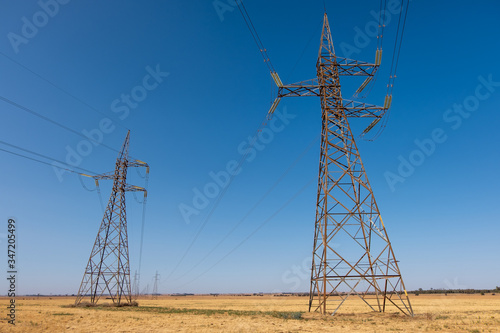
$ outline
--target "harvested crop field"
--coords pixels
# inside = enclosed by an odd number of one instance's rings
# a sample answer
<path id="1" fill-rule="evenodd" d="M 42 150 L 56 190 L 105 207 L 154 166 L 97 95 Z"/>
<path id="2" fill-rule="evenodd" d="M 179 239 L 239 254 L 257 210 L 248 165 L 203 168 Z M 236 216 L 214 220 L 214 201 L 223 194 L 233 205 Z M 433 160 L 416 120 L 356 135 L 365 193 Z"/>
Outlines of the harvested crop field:
<path id="1" fill-rule="evenodd" d="M 65 331 L 84 332 L 273 332 L 464 332 L 500 332 L 500 295 L 410 295 L 415 314 L 413 318 L 392 311 L 385 313 L 368 312 L 369 308 L 354 299 L 346 303 L 337 315 L 325 317 L 315 313 L 306 313 L 308 298 L 296 296 L 278 297 L 270 295 L 258 296 L 163 296 L 156 299 L 139 299 L 139 307 L 111 307 L 75 308 L 70 306 L 74 301 L 74 297 L 21 297 L 17 299 L 16 327 L 9 324 L 4 313 L 0 326 L 0 332 L 61 332 Z M 0 298 L 2 304 L 8 304 L 8 298 Z"/>

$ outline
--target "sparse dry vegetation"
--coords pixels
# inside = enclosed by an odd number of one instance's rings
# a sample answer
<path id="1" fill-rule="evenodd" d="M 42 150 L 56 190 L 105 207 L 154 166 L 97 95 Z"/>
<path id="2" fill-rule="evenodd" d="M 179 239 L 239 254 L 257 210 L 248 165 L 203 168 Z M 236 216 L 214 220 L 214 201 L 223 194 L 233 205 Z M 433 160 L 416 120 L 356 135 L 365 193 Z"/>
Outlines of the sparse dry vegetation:
<path id="1" fill-rule="evenodd" d="M 106 302 L 97 304 L 91 303 L 87 301 L 83 301 L 85 302 L 81 302 L 77 305 L 73 304 L 67 306 L 70 307 L 83 307 L 81 308 L 90 307 L 117 307 L 138 306 L 138 302 L 137 301 L 133 301 L 129 303 L 119 303 L 121 304 L 110 303 Z"/>
<path id="2" fill-rule="evenodd" d="M 308 298 L 295 296 L 283 297 L 274 297 L 269 295 L 244 297 L 240 296 L 164 296 L 154 300 L 146 298 L 139 300 L 140 306 L 117 307 L 104 305 L 95 307 L 73 307 L 73 297 L 63 297 L 17 298 L 17 324 L 15 328 L 7 324 L 5 314 L 1 314 L 0 332 L 61 332 L 65 331 L 82 332 L 271 332 L 443 332 L 500 332 L 500 296 L 488 294 L 484 295 L 437 295 L 414 295 L 411 299 L 415 314 L 413 318 L 400 314 L 393 310 L 385 313 L 368 312 L 368 308 L 360 302 L 354 300 L 346 303 L 341 312 L 333 317 L 307 312 Z M 0 299 L 3 305 L 8 301 L 5 297 Z"/>

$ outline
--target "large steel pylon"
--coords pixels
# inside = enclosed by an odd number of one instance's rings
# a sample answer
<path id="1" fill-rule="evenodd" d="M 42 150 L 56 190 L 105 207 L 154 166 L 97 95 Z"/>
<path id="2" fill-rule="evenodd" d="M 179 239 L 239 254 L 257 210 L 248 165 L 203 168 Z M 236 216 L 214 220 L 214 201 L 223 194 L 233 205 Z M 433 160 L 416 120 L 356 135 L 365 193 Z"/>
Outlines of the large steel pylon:
<path id="1" fill-rule="evenodd" d="M 322 126 L 316 216 L 311 277 L 309 311 L 334 314 L 349 296 L 356 295 L 373 310 L 383 312 L 391 304 L 406 314 L 413 315 L 411 306 L 390 241 L 381 217 L 348 121 L 349 117 L 375 118 L 365 132 L 371 129 L 381 118 L 390 106 L 391 96 L 386 96 L 384 107 L 343 99 L 341 93 L 340 76 L 367 76 L 366 80 L 358 90 L 362 90 L 373 76 L 381 62 L 381 50 L 377 50 L 376 59 L 374 64 L 338 57 L 335 54 L 328 19 L 325 12 L 321 43 L 317 64 L 317 78 L 289 85 L 283 85 L 277 74 L 271 73 L 279 88 L 278 96 L 269 113 L 273 113 L 282 97 L 299 96 L 317 96 L 321 98 L 322 116 Z"/>
<path id="2" fill-rule="evenodd" d="M 98 187 L 98 179 L 113 179 L 113 187 L 87 266 L 80 286 L 75 304 L 80 304 L 85 298 L 89 297 L 92 304 L 96 304 L 102 296 L 111 298 L 114 304 L 130 303 L 132 299 L 130 279 L 130 269 L 128 243 L 125 192 L 130 191 L 143 191 L 146 197 L 146 190 L 141 187 L 126 184 L 127 171 L 129 167 L 145 167 L 149 170 L 147 163 L 137 160 L 129 161 L 128 153 L 130 132 L 128 132 L 117 159 L 114 173 L 92 176 L 95 180 Z"/>

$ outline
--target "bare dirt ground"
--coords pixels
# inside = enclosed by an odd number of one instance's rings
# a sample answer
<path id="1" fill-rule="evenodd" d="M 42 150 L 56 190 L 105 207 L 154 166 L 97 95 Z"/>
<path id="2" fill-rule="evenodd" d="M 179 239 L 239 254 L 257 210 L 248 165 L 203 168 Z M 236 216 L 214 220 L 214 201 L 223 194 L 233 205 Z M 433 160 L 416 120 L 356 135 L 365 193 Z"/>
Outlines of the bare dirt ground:
<path id="1" fill-rule="evenodd" d="M 16 327 L 7 323 L 8 298 L 0 298 L 2 313 L 0 313 L 0 332 L 201 332 L 409 332 L 500 332 L 500 295 L 447 295 L 410 295 L 415 314 L 413 318 L 398 313 L 393 309 L 385 313 L 369 312 L 369 308 L 354 299 L 345 303 L 338 314 L 332 317 L 307 312 L 308 297 L 240 296 L 163 296 L 154 300 L 150 298 L 139 299 L 139 307 L 115 307 L 81 308 L 67 307 L 74 302 L 74 297 L 17 297 Z"/>

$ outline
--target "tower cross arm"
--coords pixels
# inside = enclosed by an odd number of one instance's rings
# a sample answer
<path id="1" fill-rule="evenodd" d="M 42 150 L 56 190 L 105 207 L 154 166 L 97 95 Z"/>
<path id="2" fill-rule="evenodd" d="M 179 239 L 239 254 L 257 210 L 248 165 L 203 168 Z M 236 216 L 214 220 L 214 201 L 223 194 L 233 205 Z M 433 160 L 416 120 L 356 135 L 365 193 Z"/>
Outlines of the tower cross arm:
<path id="1" fill-rule="evenodd" d="M 115 177 L 115 172 L 107 172 L 102 174 L 96 175 L 90 175 L 82 174 L 82 175 L 87 177 L 92 178 L 95 180 L 110 179 L 114 179 Z M 149 167 L 148 163 L 138 160 L 134 160 L 132 161 L 127 163 L 128 168 L 129 167 L 144 167 L 147 169 L 146 172 L 149 173 Z"/>
<path id="2" fill-rule="evenodd" d="M 352 100 L 343 99 L 343 106 L 346 116 L 359 118 L 364 117 L 380 118 L 384 115 L 388 108 L 385 105 L 384 107 L 356 101 Z M 313 80 L 304 81 L 279 87 L 277 100 L 285 97 L 319 96 L 320 96 L 320 86 L 317 79 L 311 79 Z"/>
<path id="3" fill-rule="evenodd" d="M 134 160 L 128 163 L 129 168 L 130 167 L 145 167 L 149 169 L 149 167 L 148 163 L 138 160 Z"/>
<path id="4" fill-rule="evenodd" d="M 131 167 L 145 167 L 146 169 L 146 175 L 150 174 L 149 173 L 150 168 L 148 163 L 144 162 L 140 160 L 134 160 L 130 162 L 129 162 L 128 166 Z"/>
<path id="5" fill-rule="evenodd" d="M 270 118 L 274 112 L 281 98 L 286 97 L 321 96 L 321 87 L 317 79 L 318 78 L 291 84 L 279 86 L 277 97 L 268 113 L 268 117 Z M 366 103 L 351 100 L 343 99 L 343 109 L 347 117 L 362 118 L 382 118 L 383 116 L 390 106 L 390 100 L 386 100 L 383 107 Z M 331 86 L 325 86 L 326 89 L 333 88 L 337 88 L 336 83 L 332 82 Z"/>
<path id="6" fill-rule="evenodd" d="M 384 115 L 388 108 L 365 103 L 356 101 L 343 99 L 343 108 L 345 113 L 347 117 L 364 118 L 380 118 Z"/>
<path id="7" fill-rule="evenodd" d="M 338 67 L 338 74 L 348 76 L 374 76 L 380 64 L 375 63 L 371 63 L 340 57 L 332 56 L 330 57 L 323 57 L 323 61 L 335 63 Z"/>
<path id="8" fill-rule="evenodd" d="M 286 85 L 279 86 L 278 94 L 278 98 L 287 97 L 291 97 L 314 96 L 320 96 L 320 88 L 317 77 L 314 79 L 308 80 Z"/>
<path id="9" fill-rule="evenodd" d="M 114 179 L 115 177 L 115 173 L 113 172 L 109 172 L 105 173 L 93 176 L 90 176 L 90 178 L 93 178 L 95 180 L 110 179 Z"/>
<path id="10" fill-rule="evenodd" d="M 147 190 L 145 188 L 133 185 L 127 184 L 126 183 L 124 190 L 130 192 L 147 192 Z"/>

